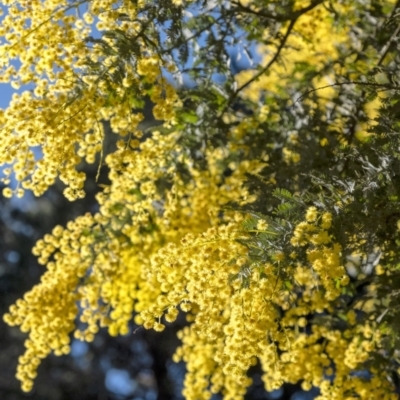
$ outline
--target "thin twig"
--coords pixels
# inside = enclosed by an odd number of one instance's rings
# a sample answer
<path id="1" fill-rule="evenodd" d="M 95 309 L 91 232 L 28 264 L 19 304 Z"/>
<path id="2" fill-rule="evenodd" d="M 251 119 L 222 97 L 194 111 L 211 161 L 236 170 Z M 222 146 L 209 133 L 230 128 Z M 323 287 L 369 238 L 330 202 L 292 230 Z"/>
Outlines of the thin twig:
<path id="1" fill-rule="evenodd" d="M 229 106 L 233 102 L 240 92 L 262 76 L 262 75 L 266 73 L 271 66 L 276 62 L 282 50 L 286 43 L 288 38 L 292 31 L 297 19 L 293 19 L 290 23 L 286 32 L 276 52 L 272 58 L 265 67 L 264 67 L 256 74 L 250 79 L 234 91 L 229 98 L 224 108 L 221 113 L 221 117 Z"/>
<path id="2" fill-rule="evenodd" d="M 399 33 L 400 31 L 400 23 L 397 28 L 383 48 L 381 52 L 381 55 L 379 60 L 378 61 L 377 66 L 380 66 L 383 62 L 385 58 L 389 51 L 391 45 L 394 40 Z"/>
<path id="3" fill-rule="evenodd" d="M 387 84 L 382 84 L 370 82 L 358 81 L 347 81 L 345 82 L 338 82 L 331 84 L 312 89 L 306 92 L 298 98 L 294 102 L 293 106 L 304 97 L 316 91 L 337 86 L 342 86 L 351 84 L 367 86 L 371 86 L 375 87 L 384 88 L 383 90 L 387 90 L 400 89 L 400 87 L 398 86 L 391 85 Z"/>
<path id="4" fill-rule="evenodd" d="M 289 13 L 281 14 L 268 13 L 267 11 L 263 10 L 255 10 L 250 7 L 244 5 L 239 2 L 241 1 L 231 1 L 235 6 L 243 12 L 266 18 L 272 19 L 276 21 L 283 22 L 291 20 L 292 21 L 298 19 L 302 15 L 310 11 L 317 6 L 321 4 L 327 0 L 317 0 L 312 2 L 309 6 L 303 8 Z"/>
<path id="5" fill-rule="evenodd" d="M 282 50 L 285 45 L 288 38 L 297 20 L 296 19 L 291 21 L 287 30 L 275 54 L 265 67 L 263 68 L 255 75 L 249 80 L 238 88 L 235 92 L 235 97 L 236 97 L 238 93 L 244 89 L 259 78 L 268 71 L 269 68 L 275 63 L 279 56 Z"/>

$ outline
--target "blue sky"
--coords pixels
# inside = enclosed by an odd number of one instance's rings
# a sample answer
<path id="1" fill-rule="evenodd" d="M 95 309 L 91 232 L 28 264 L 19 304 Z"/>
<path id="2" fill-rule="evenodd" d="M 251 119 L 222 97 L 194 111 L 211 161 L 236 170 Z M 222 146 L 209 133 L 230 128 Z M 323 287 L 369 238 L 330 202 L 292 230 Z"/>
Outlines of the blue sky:
<path id="1" fill-rule="evenodd" d="M 0 108 L 5 109 L 8 105 L 12 95 L 14 93 L 14 89 L 13 89 L 8 85 L 4 84 L 0 84 Z"/>
<path id="2" fill-rule="evenodd" d="M 3 84 L 0 83 L 0 108 L 3 109 L 7 107 L 13 93 L 14 93 L 14 89 L 12 89 L 9 85 Z M 0 5 L 0 9 L 1 9 L 3 14 L 0 18 L 0 24 L 2 20 L 2 18 L 6 15 L 7 15 L 5 7 Z M 1 41 L 0 39 L 0 43 L 1 45 Z"/>

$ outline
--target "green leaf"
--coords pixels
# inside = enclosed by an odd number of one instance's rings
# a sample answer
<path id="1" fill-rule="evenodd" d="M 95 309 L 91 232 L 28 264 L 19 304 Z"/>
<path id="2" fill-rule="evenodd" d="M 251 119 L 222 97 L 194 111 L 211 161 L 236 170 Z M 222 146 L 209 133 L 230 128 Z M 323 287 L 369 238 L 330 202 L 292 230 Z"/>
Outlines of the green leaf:
<path id="1" fill-rule="evenodd" d="M 189 124 L 195 124 L 198 122 L 199 118 L 197 114 L 195 112 L 191 111 L 187 111 L 179 113 L 179 116 L 182 121 Z"/>
<path id="2" fill-rule="evenodd" d="M 293 200 L 293 195 L 288 191 L 289 190 L 277 188 L 279 189 L 275 189 L 272 193 L 273 196 L 279 199 L 284 200 Z"/>

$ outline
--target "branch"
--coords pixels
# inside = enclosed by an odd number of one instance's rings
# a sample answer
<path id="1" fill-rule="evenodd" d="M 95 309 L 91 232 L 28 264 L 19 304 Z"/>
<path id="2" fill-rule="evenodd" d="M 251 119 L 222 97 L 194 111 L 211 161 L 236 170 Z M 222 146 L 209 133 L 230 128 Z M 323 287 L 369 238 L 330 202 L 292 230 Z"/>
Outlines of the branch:
<path id="1" fill-rule="evenodd" d="M 370 86 L 375 87 L 384 88 L 384 90 L 396 90 L 400 89 L 400 87 L 398 86 L 391 85 L 387 84 L 382 84 L 369 82 L 357 81 L 348 81 L 344 82 L 339 82 L 328 85 L 323 86 L 316 88 L 314 88 L 306 92 L 298 98 L 294 102 L 293 106 L 304 97 L 316 91 L 337 86 L 342 86 L 352 84 L 360 85 L 365 86 Z"/>
<path id="2" fill-rule="evenodd" d="M 325 1 L 327 0 L 315 0 L 310 3 L 310 5 L 299 10 L 290 12 L 284 14 L 280 14 L 270 13 L 264 10 L 255 10 L 250 7 L 241 4 L 240 1 L 231 1 L 235 6 L 243 12 L 255 15 L 261 17 L 272 19 L 276 21 L 282 22 L 291 21 L 298 19 L 302 15 L 306 13 Z"/>
<path id="3" fill-rule="evenodd" d="M 381 54 L 377 64 L 377 66 L 380 66 L 383 62 L 385 58 L 389 51 L 391 45 L 394 40 L 399 33 L 400 31 L 400 23 L 397 28 L 383 48 L 381 52 Z"/>
<path id="4" fill-rule="evenodd" d="M 268 69 L 275 63 L 287 41 L 288 38 L 297 20 L 298 19 L 293 19 L 290 23 L 288 28 L 275 54 L 265 67 L 263 68 L 256 74 L 250 79 L 234 91 L 227 101 L 227 103 L 222 112 L 221 115 L 226 111 L 226 109 L 238 95 L 240 92 L 267 72 Z"/>
<path id="5" fill-rule="evenodd" d="M 185 44 L 198 37 L 204 32 L 208 30 L 214 26 L 212 25 L 214 25 L 222 19 L 222 15 L 215 20 L 213 20 L 190 36 L 183 39 L 181 43 L 177 44 L 181 45 Z M 160 53 L 163 54 L 168 54 L 172 52 L 172 50 L 176 49 L 176 44 L 173 44 L 171 47 L 167 48 Z"/>

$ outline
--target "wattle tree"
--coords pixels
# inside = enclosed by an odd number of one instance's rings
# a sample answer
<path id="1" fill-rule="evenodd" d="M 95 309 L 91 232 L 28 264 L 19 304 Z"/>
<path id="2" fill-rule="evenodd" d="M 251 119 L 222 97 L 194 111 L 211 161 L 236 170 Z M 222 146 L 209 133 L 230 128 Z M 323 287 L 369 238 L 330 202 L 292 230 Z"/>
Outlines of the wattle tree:
<path id="1" fill-rule="evenodd" d="M 64 196 L 72 202 L 84 196 L 84 162 L 108 171 L 109 183 L 97 194 L 98 212 L 82 215 L 65 226 L 57 226 L 36 243 L 33 252 L 45 269 L 40 282 L 12 305 L 4 318 L 6 324 L 19 326 L 27 337 L 16 375 L 27 393 L 32 389 L 40 362 L 50 354 L 69 354 L 71 337 L 91 343 L 101 327 L 112 336 L 132 334 L 133 324 L 162 333 L 184 312 L 188 325 L 177 334 L 182 343 L 173 357 L 187 365 L 183 394 L 187 400 L 211 399 L 213 393 L 220 393 L 225 400 L 242 400 L 252 382 L 248 370 L 259 363 L 267 392 L 279 388 L 285 383 L 300 384 L 304 390 L 319 387 L 319 399 L 398 399 L 399 366 L 400 222 L 399 58 L 400 2 L 389 0 L 148 1 L 144 0 L 7 0 L 0 30 L 0 82 L 10 84 L 16 90 L 8 107 L 0 112 L 0 163 L 3 167 L 4 197 L 44 194 L 58 179 L 65 185 Z M 154 120 L 149 122 L 143 111 L 151 101 Z"/>

